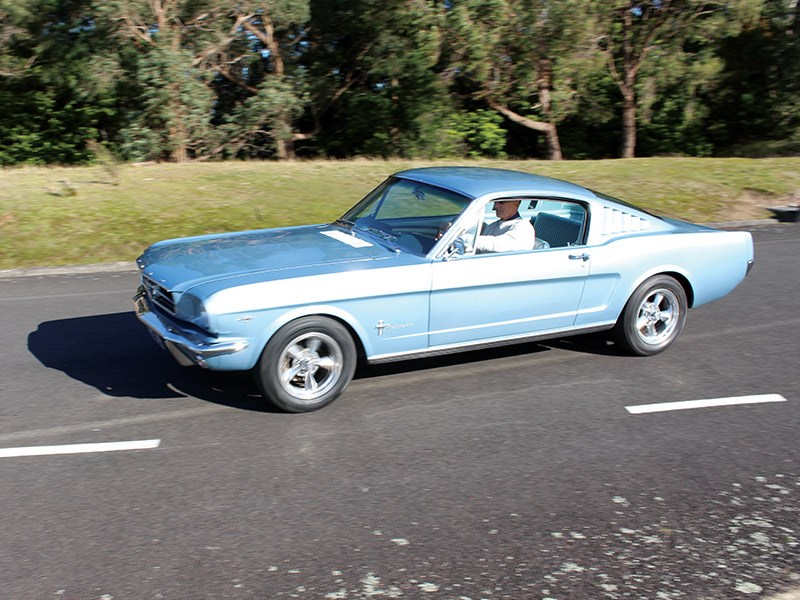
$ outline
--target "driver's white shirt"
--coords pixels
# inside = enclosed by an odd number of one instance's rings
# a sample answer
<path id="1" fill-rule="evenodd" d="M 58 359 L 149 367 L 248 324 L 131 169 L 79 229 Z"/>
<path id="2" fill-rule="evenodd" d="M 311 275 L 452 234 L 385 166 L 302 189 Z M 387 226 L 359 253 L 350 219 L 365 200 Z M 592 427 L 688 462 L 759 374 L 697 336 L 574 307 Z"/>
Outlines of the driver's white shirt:
<path id="1" fill-rule="evenodd" d="M 482 234 L 477 237 L 475 246 L 478 253 L 499 252 L 506 252 L 533 249 L 536 240 L 534 227 L 528 219 L 524 219 L 519 216 L 506 221 L 498 220 L 485 226 Z"/>

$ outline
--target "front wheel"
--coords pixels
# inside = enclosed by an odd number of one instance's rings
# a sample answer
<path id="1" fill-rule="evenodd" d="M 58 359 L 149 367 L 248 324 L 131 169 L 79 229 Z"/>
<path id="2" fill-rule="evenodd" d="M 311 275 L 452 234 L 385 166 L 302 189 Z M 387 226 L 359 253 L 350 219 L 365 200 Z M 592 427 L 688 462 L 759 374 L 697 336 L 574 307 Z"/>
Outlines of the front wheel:
<path id="1" fill-rule="evenodd" d="M 617 339 L 633 354 L 644 356 L 654 355 L 664 350 L 676 340 L 684 327 L 688 305 L 685 290 L 674 278 L 664 275 L 657 275 L 643 282 L 630 297 L 621 315 L 616 327 Z"/>
<path id="2" fill-rule="evenodd" d="M 352 379 L 356 364 L 356 348 L 349 331 L 337 321 L 324 317 L 305 317 L 289 323 L 277 331 L 265 348 L 256 370 L 257 383 L 266 397 L 278 407 L 289 412 L 306 412 L 319 409 L 336 399 L 344 390 Z"/>

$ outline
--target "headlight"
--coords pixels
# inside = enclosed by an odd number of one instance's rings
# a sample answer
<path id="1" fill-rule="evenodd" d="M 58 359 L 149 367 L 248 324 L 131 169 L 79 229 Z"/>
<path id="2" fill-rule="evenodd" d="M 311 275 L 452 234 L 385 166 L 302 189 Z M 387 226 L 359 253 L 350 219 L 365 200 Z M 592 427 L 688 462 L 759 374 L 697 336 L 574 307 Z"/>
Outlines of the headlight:
<path id="1" fill-rule="evenodd" d="M 183 294 L 177 305 L 177 316 L 183 320 L 190 322 L 199 327 L 205 330 L 210 330 L 210 321 L 204 305 L 202 301 L 196 297 L 190 294 Z"/>

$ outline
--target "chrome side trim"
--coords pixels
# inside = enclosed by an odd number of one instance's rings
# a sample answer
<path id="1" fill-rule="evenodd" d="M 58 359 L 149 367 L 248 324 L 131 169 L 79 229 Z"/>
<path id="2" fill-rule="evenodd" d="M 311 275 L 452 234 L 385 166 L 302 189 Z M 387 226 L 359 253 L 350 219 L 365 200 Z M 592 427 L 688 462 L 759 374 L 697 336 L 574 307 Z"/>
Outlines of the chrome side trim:
<path id="1" fill-rule="evenodd" d="M 505 338 L 480 341 L 463 344 L 439 346 L 425 350 L 381 355 L 366 358 L 369 364 L 377 364 L 456 353 L 466 351 L 483 349 L 529 342 L 590 333 L 608 330 L 614 327 L 616 321 L 579 328 L 566 328 L 550 330 L 532 335 L 523 335 Z"/>

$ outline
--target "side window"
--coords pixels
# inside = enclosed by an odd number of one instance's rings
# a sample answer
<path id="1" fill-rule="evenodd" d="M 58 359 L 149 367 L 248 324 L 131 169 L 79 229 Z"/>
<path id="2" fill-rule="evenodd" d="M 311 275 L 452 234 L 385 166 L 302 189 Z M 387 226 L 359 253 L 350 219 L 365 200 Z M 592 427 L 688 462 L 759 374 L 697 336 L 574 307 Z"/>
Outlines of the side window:
<path id="1" fill-rule="evenodd" d="M 587 222 L 586 209 L 581 203 L 558 200 L 543 199 L 536 202 L 533 219 L 538 244 L 540 240 L 547 243 L 547 247 L 553 248 L 582 245 L 585 237 L 585 229 Z"/>
<path id="2" fill-rule="evenodd" d="M 525 200 L 521 202 L 518 212 L 523 219 L 532 219 L 536 214 L 536 210 L 537 200 Z M 489 201 L 484 208 L 483 219 L 483 224 L 488 224 L 497 220 L 497 219 L 494 209 L 494 203 Z"/>
<path id="3" fill-rule="evenodd" d="M 494 201 L 489 201 L 484 207 L 480 217 L 478 234 L 475 240 L 474 249 L 476 254 L 490 254 L 520 252 L 534 250 L 536 246 L 536 242 L 531 220 L 535 213 L 536 199 L 511 197 L 507 199 L 501 197 Z M 518 212 L 521 219 L 514 218 Z"/>
<path id="4" fill-rule="evenodd" d="M 471 231 L 464 232 L 462 239 L 466 244 L 467 253 L 481 254 L 515 252 L 527 250 L 541 250 L 582 245 L 584 241 L 587 222 L 587 210 L 584 205 L 576 201 L 542 198 L 532 198 L 522 200 L 517 210 L 522 220 L 532 223 L 534 232 L 526 223 L 527 231 L 523 227 L 507 237 L 505 227 L 496 225 L 499 221 L 494 202 L 487 203 L 479 220 L 477 236 Z"/>

